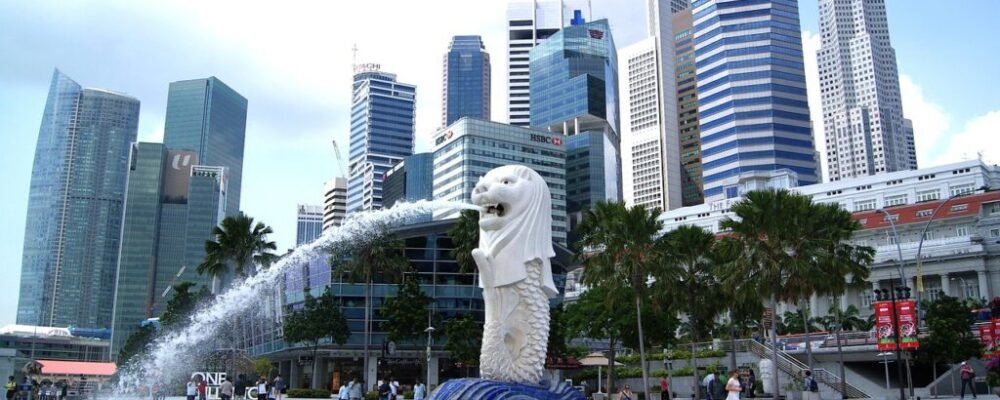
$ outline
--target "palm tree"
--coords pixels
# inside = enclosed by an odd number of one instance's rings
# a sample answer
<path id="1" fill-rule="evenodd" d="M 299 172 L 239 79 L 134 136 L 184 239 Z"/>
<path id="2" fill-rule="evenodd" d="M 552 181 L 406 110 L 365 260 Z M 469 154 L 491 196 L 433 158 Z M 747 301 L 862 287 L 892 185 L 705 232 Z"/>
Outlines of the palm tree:
<path id="1" fill-rule="evenodd" d="M 206 259 L 196 267 L 199 274 L 208 274 L 212 276 L 212 294 L 217 293 L 219 278 L 228 271 L 228 265 L 232 262 L 236 275 L 245 276 L 248 267 L 253 267 L 249 274 L 255 273 L 258 267 L 267 267 L 279 257 L 270 251 L 276 250 L 275 242 L 267 240 L 267 236 L 273 232 L 272 228 L 261 222 L 254 223 L 253 218 L 241 212 L 234 216 L 228 216 L 217 226 L 213 228 L 212 235 L 214 239 L 205 241 L 205 247 Z"/>
<path id="2" fill-rule="evenodd" d="M 478 211 L 470 210 L 463 210 L 453 226 L 448 231 L 448 235 L 453 239 L 454 247 L 451 251 L 451 255 L 456 261 L 459 267 L 459 272 L 463 273 L 475 271 L 476 265 L 471 254 L 472 250 L 478 247 L 479 238 Z"/>
<path id="3" fill-rule="evenodd" d="M 656 276 L 655 291 L 677 293 L 679 302 L 688 304 L 687 312 L 691 343 L 691 364 L 694 371 L 694 381 L 699 382 L 696 360 L 697 351 L 696 342 L 713 327 L 713 322 L 722 308 L 718 281 L 713 273 L 715 266 L 713 261 L 715 240 L 714 234 L 700 227 L 688 225 L 682 225 L 663 236 L 669 256 L 666 260 L 665 267 L 658 270 Z M 695 400 L 700 395 L 696 391 Z"/>
<path id="4" fill-rule="evenodd" d="M 342 242 L 334 245 L 330 248 L 330 264 L 337 266 L 335 272 L 336 276 L 344 276 L 352 283 L 365 283 L 365 317 L 364 367 L 367 372 L 371 339 L 372 287 L 376 279 L 386 283 L 399 283 L 409 268 L 408 260 L 405 255 L 405 249 L 403 241 L 399 239 L 389 230 L 388 225 L 374 227 L 374 233 L 349 243 Z"/>
<path id="5" fill-rule="evenodd" d="M 660 234 L 664 225 L 657 219 L 661 212 L 658 207 L 650 210 L 640 206 L 627 207 L 621 202 L 596 202 L 594 207 L 585 211 L 583 220 L 577 228 L 578 240 L 576 244 L 578 254 L 582 255 L 584 268 L 581 280 L 584 284 L 594 286 L 607 281 L 622 283 L 633 292 L 637 316 L 638 339 L 644 388 L 649 388 L 649 377 L 641 312 L 643 299 L 647 298 L 650 277 L 658 276 L 667 259 L 666 242 Z"/>

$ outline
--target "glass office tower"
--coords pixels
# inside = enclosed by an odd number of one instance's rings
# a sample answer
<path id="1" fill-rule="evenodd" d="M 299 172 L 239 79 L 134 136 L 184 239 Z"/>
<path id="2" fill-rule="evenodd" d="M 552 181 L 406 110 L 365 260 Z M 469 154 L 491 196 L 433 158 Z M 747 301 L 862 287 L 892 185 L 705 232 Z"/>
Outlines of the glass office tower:
<path id="1" fill-rule="evenodd" d="M 205 258 L 205 241 L 212 239 L 212 231 L 225 217 L 226 208 L 227 180 L 225 167 L 199 165 L 199 159 L 195 151 L 167 149 L 163 144 L 140 142 L 133 146 L 129 169 L 128 191 L 122 233 L 121 257 L 118 264 L 116 289 L 114 293 L 114 319 L 112 333 L 111 357 L 116 357 L 128 336 L 138 328 L 143 320 L 160 315 L 170 295 L 170 285 L 187 280 L 208 287 L 211 283 L 211 277 L 197 274 L 196 268 Z"/>
<path id="2" fill-rule="evenodd" d="M 319 205 L 303 205 L 301 204 L 297 206 L 297 223 L 296 246 L 311 242 L 321 236 L 323 229 L 323 221 L 324 213 L 323 206 Z"/>
<path id="3" fill-rule="evenodd" d="M 214 76 L 209 78 L 180 81 L 170 83 L 168 97 L 164 133 L 164 145 L 169 149 L 194 151 L 202 164 L 225 167 L 229 178 L 227 200 L 225 211 L 226 215 L 236 215 L 239 211 L 248 100 Z"/>
<path id="4" fill-rule="evenodd" d="M 382 186 L 385 173 L 399 161 L 413 153 L 414 141 L 415 99 L 416 86 L 398 82 L 395 74 L 382 72 L 377 64 L 363 64 L 355 67 L 351 116 L 348 187 L 347 192 L 347 213 L 382 209 Z"/>
<path id="5" fill-rule="evenodd" d="M 119 249 L 130 145 L 136 139 L 140 101 L 132 97 L 103 89 L 84 88 L 58 70 L 54 71 L 39 132 L 31 177 L 17 314 L 17 324 L 29 325 L 109 328 L 111 321 L 115 274 Z"/>
<path id="6" fill-rule="evenodd" d="M 793 0 L 741 1 L 717 0 L 698 0 L 693 3 L 694 40 L 702 151 L 704 194 L 706 202 L 739 196 L 741 177 L 757 176 L 761 173 L 795 173 L 799 185 L 815 184 L 819 178 L 807 99 L 800 26 L 797 2 Z"/>
<path id="7" fill-rule="evenodd" d="M 447 52 L 444 57 L 442 112 L 442 126 L 446 126 L 463 117 L 475 117 L 488 120 L 491 118 L 490 103 L 491 92 L 490 87 L 491 72 L 490 55 L 486 52 L 481 36 L 454 36 Z"/>
<path id="8" fill-rule="evenodd" d="M 607 19 L 590 22 L 582 22 L 562 29 L 531 50 L 530 55 L 530 76 L 531 127 L 566 135 L 566 168 L 567 210 L 570 215 L 572 230 L 582 210 L 590 207 L 596 199 L 616 201 L 622 199 L 619 127 L 617 55 Z"/>

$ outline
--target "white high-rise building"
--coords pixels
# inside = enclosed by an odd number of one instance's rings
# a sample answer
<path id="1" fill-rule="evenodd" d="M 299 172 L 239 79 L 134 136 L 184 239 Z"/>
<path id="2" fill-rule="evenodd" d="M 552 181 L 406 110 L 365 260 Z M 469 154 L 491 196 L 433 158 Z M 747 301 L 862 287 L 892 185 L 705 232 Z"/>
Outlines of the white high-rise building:
<path id="1" fill-rule="evenodd" d="M 818 56 L 824 127 L 828 166 L 828 180 L 833 181 L 896 171 L 917 169 L 912 129 L 908 129 L 903 117 L 896 58 L 890 41 L 884 0 L 819 0 L 820 27 L 822 40 Z"/>
<path id="2" fill-rule="evenodd" d="M 343 177 L 337 177 L 325 183 L 324 194 L 323 217 L 323 223 L 322 227 L 323 231 L 335 226 L 340 226 L 343 222 L 347 209 L 347 179 Z"/>
<path id="3" fill-rule="evenodd" d="M 650 37 L 619 51 L 619 91 L 622 102 L 621 122 L 623 197 L 627 205 L 642 205 L 649 208 L 656 207 L 666 210 L 682 207 L 681 170 L 676 78 L 673 43 L 672 13 L 670 0 L 650 0 L 648 12 L 648 30 Z"/>
<path id="4" fill-rule="evenodd" d="M 507 12 L 508 40 L 507 63 L 508 122 L 512 125 L 521 126 L 530 126 L 529 88 L 529 51 L 534 47 L 565 26 L 570 25 L 575 17 L 590 21 L 591 15 L 590 0 L 516 0 L 509 3 Z"/>

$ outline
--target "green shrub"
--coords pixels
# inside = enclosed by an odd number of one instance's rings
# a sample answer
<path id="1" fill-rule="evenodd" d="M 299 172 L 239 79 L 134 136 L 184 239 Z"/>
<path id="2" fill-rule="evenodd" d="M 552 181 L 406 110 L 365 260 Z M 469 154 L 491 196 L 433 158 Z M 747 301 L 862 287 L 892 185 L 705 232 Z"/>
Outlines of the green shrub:
<path id="1" fill-rule="evenodd" d="M 329 390 L 323 389 L 306 389 L 299 388 L 295 389 L 289 389 L 287 393 L 287 397 L 294 398 L 330 398 L 331 394 Z"/>
<path id="2" fill-rule="evenodd" d="M 367 400 L 378 400 L 378 392 L 376 391 L 370 391 L 366 393 L 365 398 Z"/>
<path id="3" fill-rule="evenodd" d="M 406 399 L 414 399 L 414 392 L 411 390 L 405 390 L 407 391 L 403 391 L 403 398 Z"/>

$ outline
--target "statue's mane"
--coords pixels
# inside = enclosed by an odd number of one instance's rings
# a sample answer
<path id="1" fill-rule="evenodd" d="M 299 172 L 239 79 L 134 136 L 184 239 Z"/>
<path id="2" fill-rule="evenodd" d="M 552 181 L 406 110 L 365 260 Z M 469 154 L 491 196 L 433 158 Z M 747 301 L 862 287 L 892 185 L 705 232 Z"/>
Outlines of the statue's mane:
<path id="1" fill-rule="evenodd" d="M 555 256 L 552 244 L 551 194 L 546 183 L 538 173 L 527 167 L 520 165 L 509 165 L 494 169 L 489 173 L 502 173 L 509 168 L 522 180 L 530 183 L 520 187 L 527 188 L 527 193 L 518 193 L 517 199 L 507 199 L 514 205 L 527 208 L 523 213 L 507 221 L 501 229 L 494 231 L 480 231 L 480 248 L 490 249 L 490 256 L 497 257 L 501 254 L 509 254 L 513 257 L 503 257 L 508 261 L 524 263 L 537 259 L 542 261 L 547 279 L 543 280 L 551 290 L 555 290 L 551 277 L 550 258 Z"/>

